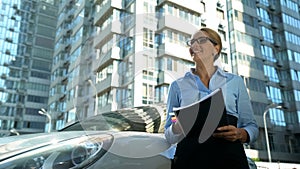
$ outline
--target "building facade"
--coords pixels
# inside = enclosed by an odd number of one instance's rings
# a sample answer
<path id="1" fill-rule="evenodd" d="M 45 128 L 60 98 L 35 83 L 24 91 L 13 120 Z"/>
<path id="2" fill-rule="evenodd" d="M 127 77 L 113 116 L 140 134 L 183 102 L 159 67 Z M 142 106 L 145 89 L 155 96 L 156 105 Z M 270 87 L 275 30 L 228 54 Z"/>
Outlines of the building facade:
<path id="1" fill-rule="evenodd" d="M 48 104 L 48 96 L 50 80 L 51 63 L 52 61 L 54 36 L 56 24 L 56 9 L 53 2 L 48 0 L 38 0 L 34 1 L 28 0 L 2 0 L 0 3 L 0 30 L 0 76 L 0 136 L 6 136 L 11 134 L 11 131 L 16 131 L 21 134 L 33 133 L 38 132 L 43 132 L 45 126 L 46 118 L 38 113 L 39 108 L 46 108 Z"/>
<path id="2" fill-rule="evenodd" d="M 282 0 L 278 1 L 272 0 L 257 0 L 255 1 L 241 0 L 228 1 L 228 29 L 231 51 L 233 73 L 242 76 L 244 80 L 251 98 L 252 105 L 256 119 L 260 128 L 260 134 L 257 142 L 250 147 L 257 150 L 255 153 L 258 158 L 267 160 L 266 147 L 267 147 L 266 136 L 264 133 L 264 125 L 263 113 L 266 112 L 266 123 L 272 160 L 275 161 L 295 161 L 299 162 L 300 156 L 300 137 L 299 92 L 300 85 L 298 76 L 299 72 L 299 50 L 298 46 L 300 42 L 299 30 L 300 26 L 299 9 L 299 1 L 294 0 Z M 268 108 L 269 105 L 274 103 L 281 106 L 281 108 Z"/>

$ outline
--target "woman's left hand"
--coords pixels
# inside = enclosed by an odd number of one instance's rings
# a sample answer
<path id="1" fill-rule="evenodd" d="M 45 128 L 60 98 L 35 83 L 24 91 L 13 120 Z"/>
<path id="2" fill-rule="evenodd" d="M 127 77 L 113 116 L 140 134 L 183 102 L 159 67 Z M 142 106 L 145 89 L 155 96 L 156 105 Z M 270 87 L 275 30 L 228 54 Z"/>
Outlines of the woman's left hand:
<path id="1" fill-rule="evenodd" d="M 216 132 L 212 135 L 217 138 L 222 138 L 226 140 L 234 142 L 234 141 L 239 140 L 243 143 L 244 142 L 246 142 L 247 138 L 247 134 L 245 129 L 234 127 L 236 126 L 230 125 L 226 125 L 228 126 L 224 126 L 217 128 L 217 130 L 219 132 Z"/>

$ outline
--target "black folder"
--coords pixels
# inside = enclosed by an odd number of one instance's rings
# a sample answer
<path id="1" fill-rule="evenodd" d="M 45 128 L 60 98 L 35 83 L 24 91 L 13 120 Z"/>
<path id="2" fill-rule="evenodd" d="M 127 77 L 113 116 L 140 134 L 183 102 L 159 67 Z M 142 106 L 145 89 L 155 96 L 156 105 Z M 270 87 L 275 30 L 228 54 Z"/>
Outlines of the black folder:
<path id="1" fill-rule="evenodd" d="M 225 105 L 223 96 L 221 88 L 218 88 L 210 94 L 198 101 L 189 105 L 181 107 L 173 108 L 173 112 L 175 113 L 176 117 L 179 122 L 185 136 L 186 137 L 198 138 L 198 143 L 203 143 L 215 132 L 217 127 L 228 125 Z"/>

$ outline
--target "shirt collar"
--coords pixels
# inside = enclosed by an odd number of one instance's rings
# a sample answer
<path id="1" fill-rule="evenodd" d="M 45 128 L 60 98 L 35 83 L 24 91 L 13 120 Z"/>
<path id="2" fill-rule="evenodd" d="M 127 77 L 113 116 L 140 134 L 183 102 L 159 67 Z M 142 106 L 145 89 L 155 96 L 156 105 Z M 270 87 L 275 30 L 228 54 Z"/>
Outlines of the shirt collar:
<path id="1" fill-rule="evenodd" d="M 224 71 L 218 67 L 217 68 L 217 69 L 215 73 L 214 73 L 212 77 L 216 76 L 220 76 L 225 78 L 229 77 L 228 76 L 225 71 Z M 195 71 L 195 68 L 191 68 L 190 71 L 185 74 L 185 76 L 196 76 L 192 73 Z"/>

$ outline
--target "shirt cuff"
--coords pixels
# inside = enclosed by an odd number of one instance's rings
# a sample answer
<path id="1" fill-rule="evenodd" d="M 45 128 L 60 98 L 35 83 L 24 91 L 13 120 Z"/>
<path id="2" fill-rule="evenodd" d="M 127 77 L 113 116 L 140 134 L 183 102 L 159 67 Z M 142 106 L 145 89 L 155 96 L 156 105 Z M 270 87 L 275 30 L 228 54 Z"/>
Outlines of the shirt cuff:
<path id="1" fill-rule="evenodd" d="M 182 135 L 181 133 L 177 134 L 173 133 L 172 127 L 173 123 L 172 125 L 168 127 L 165 131 L 165 137 L 167 141 L 171 144 L 173 144 L 177 143 L 180 139 Z"/>

